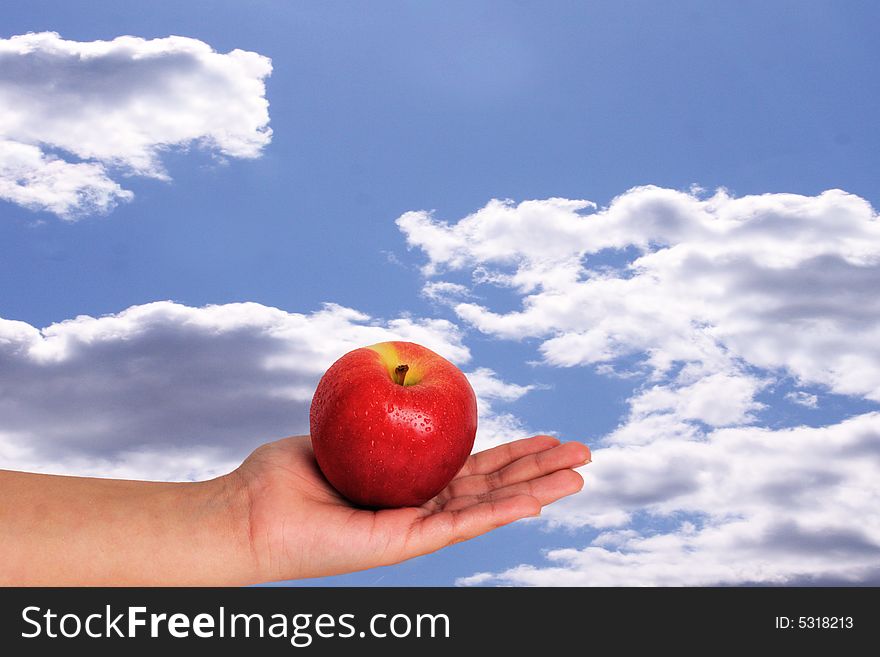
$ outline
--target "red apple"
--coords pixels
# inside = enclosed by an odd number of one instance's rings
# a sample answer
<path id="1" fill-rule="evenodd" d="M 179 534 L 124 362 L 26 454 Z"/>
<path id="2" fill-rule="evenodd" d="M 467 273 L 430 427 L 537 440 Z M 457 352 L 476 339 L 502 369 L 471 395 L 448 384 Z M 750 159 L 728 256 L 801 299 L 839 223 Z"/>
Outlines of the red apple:
<path id="1" fill-rule="evenodd" d="M 463 373 L 454 365 L 436 353 L 416 343 L 393 341 L 360 348 L 345 354 L 330 367 L 319 382 L 310 407 L 310 433 L 316 459 L 326 478 L 341 494 L 356 504 L 368 507 L 418 506 L 437 495 L 462 468 L 472 449 L 477 426 L 477 410 L 475 394 Z"/>

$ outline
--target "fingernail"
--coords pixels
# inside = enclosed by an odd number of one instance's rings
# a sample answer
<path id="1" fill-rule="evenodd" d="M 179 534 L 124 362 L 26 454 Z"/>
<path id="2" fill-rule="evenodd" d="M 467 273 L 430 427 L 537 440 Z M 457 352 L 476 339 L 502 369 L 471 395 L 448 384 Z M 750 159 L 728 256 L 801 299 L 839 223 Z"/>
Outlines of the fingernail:
<path id="1" fill-rule="evenodd" d="M 585 458 L 581 464 L 581 465 L 585 465 L 590 463 L 592 460 L 592 452 L 588 446 L 587 445 L 583 445 L 586 451 L 586 455 Z"/>

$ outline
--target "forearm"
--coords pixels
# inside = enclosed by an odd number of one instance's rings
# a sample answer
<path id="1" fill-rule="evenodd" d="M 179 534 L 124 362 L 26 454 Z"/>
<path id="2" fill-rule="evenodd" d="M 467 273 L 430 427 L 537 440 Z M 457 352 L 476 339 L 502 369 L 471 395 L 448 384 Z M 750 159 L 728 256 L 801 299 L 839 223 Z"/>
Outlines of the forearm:
<path id="1" fill-rule="evenodd" d="M 166 483 L 69 477 L 0 471 L 0 585 L 231 585 L 252 582 L 254 569 L 247 526 L 247 500 L 241 488 L 235 484 L 234 475 L 198 483 Z"/>

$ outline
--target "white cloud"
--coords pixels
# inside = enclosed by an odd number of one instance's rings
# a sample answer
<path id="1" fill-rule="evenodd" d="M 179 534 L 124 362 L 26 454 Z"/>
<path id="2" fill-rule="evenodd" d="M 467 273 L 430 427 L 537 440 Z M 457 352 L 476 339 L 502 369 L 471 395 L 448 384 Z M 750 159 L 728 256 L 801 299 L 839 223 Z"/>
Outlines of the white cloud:
<path id="1" fill-rule="evenodd" d="M 536 338 L 545 367 L 589 366 L 613 376 L 619 370 L 642 381 L 629 400 L 629 412 L 620 425 L 603 438 L 586 473 L 585 492 L 549 507 L 543 516 L 553 526 L 600 528 L 606 531 L 584 548 L 548 552 L 549 564 L 525 565 L 500 573 L 479 573 L 462 584 L 695 584 L 816 581 L 871 581 L 880 577 L 880 531 L 876 482 L 880 475 L 880 415 L 871 412 L 824 428 L 767 429 L 756 426 L 765 407 L 760 392 L 787 379 L 880 403 L 880 218 L 865 200 L 835 189 L 813 197 L 777 193 L 734 198 L 722 190 L 710 197 L 654 187 L 632 188 L 603 209 L 587 201 L 497 201 L 455 223 L 440 222 L 429 213 L 409 212 L 397 221 L 410 246 L 420 248 L 429 259 L 423 270 L 435 286 L 446 270 L 470 271 L 474 286 L 496 286 L 521 297 L 521 309 L 500 311 L 459 294 L 452 310 L 464 321 L 494 338 Z M 817 405 L 817 395 L 791 391 L 787 400 L 810 407 Z"/>
<path id="2" fill-rule="evenodd" d="M 251 302 L 195 308 L 165 301 L 132 307 L 120 313 L 101 317 L 80 316 L 40 330 L 24 322 L 0 319 L 0 468 L 45 472 L 165 480 L 204 479 L 231 470 L 257 444 L 288 435 L 308 432 L 308 410 L 318 378 L 335 359 L 351 349 L 394 338 L 421 343 L 462 367 L 471 357 L 458 328 L 447 320 L 404 318 L 379 321 L 357 311 L 332 304 L 310 314 L 291 313 Z M 478 368 L 467 375 L 478 397 L 479 423 L 476 450 L 529 435 L 515 415 L 497 410 L 496 404 L 517 400 L 535 387 L 505 382 L 489 368 Z"/>
<path id="3" fill-rule="evenodd" d="M 430 275 L 445 267 L 456 269 L 477 263 L 513 263 L 527 256 L 530 263 L 551 262 L 577 255 L 577 249 L 572 250 L 572 245 L 582 242 L 583 224 L 572 222 L 572 218 L 582 219 L 577 211 L 596 207 L 592 202 L 553 198 L 543 201 L 526 201 L 514 207 L 510 201 L 492 200 L 485 208 L 463 219 L 453 226 L 436 221 L 429 212 L 407 212 L 398 219 L 397 223 L 406 236 L 409 245 L 419 247 L 428 255 L 429 261 L 424 271 Z"/>
<path id="4" fill-rule="evenodd" d="M 331 305 L 310 314 L 291 313 L 254 303 L 231 304 L 198 308 L 158 301 L 99 318 L 81 316 L 40 330 L 26 323 L 0 319 L 0 467 L 47 472 L 164 479 L 192 479 L 212 476 L 230 469 L 257 444 L 288 435 L 308 432 L 308 409 L 316 380 L 335 359 L 355 347 L 391 339 L 418 341 L 460 365 L 471 359 L 456 327 L 445 320 L 401 318 L 380 322 L 352 309 Z M 508 393 L 514 389 L 478 369 L 478 378 Z M 487 415 L 487 428 L 492 429 L 493 416 Z"/>
<path id="5" fill-rule="evenodd" d="M 98 163 L 89 162 L 71 163 L 57 157 L 44 154 L 39 147 L 12 141 L 0 140 L 0 198 L 33 210 L 45 210 L 63 217 L 72 217 L 74 212 L 85 213 L 101 213 L 112 209 L 118 202 L 130 200 L 134 195 L 109 178 L 105 167 Z"/>
<path id="6" fill-rule="evenodd" d="M 630 402 L 633 416 L 639 417 L 658 412 L 670 412 L 683 419 L 696 420 L 715 426 L 723 426 L 747 423 L 752 419 L 751 411 L 760 409 L 762 405 L 754 401 L 755 394 L 761 387 L 761 382 L 755 378 L 740 374 L 716 373 L 702 377 L 690 385 L 668 386 L 655 386 L 638 394 Z"/>
<path id="7" fill-rule="evenodd" d="M 672 190 L 644 187 L 631 190 L 591 215 L 581 212 L 595 208 L 590 202 L 555 199 L 519 203 L 492 201 L 484 208 L 454 224 L 442 223 L 426 213 L 409 212 L 397 220 L 410 245 L 421 248 L 430 259 L 424 271 L 432 275 L 447 269 L 470 269 L 477 282 L 510 287 L 522 296 L 522 309 L 503 313 L 471 302 L 454 305 L 457 315 L 481 331 L 500 338 L 541 338 L 540 350 L 547 364 L 561 366 L 608 363 L 623 356 L 644 354 L 646 365 L 660 377 L 683 362 L 708 374 L 737 371 L 745 364 L 769 371 L 784 368 L 803 382 L 828 386 L 832 391 L 880 400 L 880 295 L 875 294 L 880 278 L 880 222 L 870 205 L 861 198 L 834 189 L 813 198 L 780 193 L 734 198 L 722 191 L 707 199 Z"/>
<path id="8" fill-rule="evenodd" d="M 490 405 L 480 404 L 478 399 L 479 413 L 478 431 L 475 442 L 474 451 L 480 451 L 494 447 L 510 441 L 530 436 L 535 434 L 516 415 L 508 412 L 501 412 Z"/>
<path id="9" fill-rule="evenodd" d="M 429 281 L 423 286 L 422 295 L 429 300 L 445 304 L 451 304 L 465 298 L 470 298 L 473 296 L 466 286 L 459 284 L 443 281 Z"/>
<path id="10" fill-rule="evenodd" d="M 494 400 L 514 401 L 519 399 L 537 386 L 533 385 L 520 385 L 506 382 L 498 378 L 496 373 L 491 369 L 483 367 L 467 374 L 469 380 L 477 395 L 485 401 Z"/>
<path id="11" fill-rule="evenodd" d="M 785 395 L 785 398 L 794 403 L 809 408 L 818 408 L 818 396 L 804 391 L 791 391 Z"/>
<path id="12" fill-rule="evenodd" d="M 196 39 L 175 36 L 149 40 L 125 35 L 109 41 L 78 42 L 63 39 L 56 33 L 45 32 L 0 39 L 0 198 L 31 208 L 45 210 L 69 220 L 91 212 L 106 212 L 133 195 L 111 179 L 109 171 L 167 179 L 160 157 L 167 148 L 197 146 L 227 157 L 256 158 L 271 138 L 264 80 L 271 72 L 271 60 L 256 53 L 237 50 L 224 54 L 214 52 L 209 45 Z"/>
<path id="13" fill-rule="evenodd" d="M 748 427 L 716 430 L 700 441 L 681 438 L 655 441 L 645 446 L 616 446 L 594 450 L 583 494 L 557 503 L 543 512 L 551 523 L 570 527 L 589 526 L 609 529 L 581 549 L 550 550 L 546 555 L 550 564 L 522 565 L 500 573 L 480 573 L 474 578 L 462 578 L 460 584 L 557 585 L 705 585 L 755 583 L 775 584 L 821 582 L 855 583 L 880 580 L 880 491 L 876 485 L 880 459 L 880 413 L 868 413 L 828 427 L 771 430 Z M 635 514 L 646 514 L 673 524 L 673 529 L 635 531 L 629 527 Z"/>
<path id="14" fill-rule="evenodd" d="M 512 413 L 498 411 L 496 407 L 498 402 L 511 402 L 519 399 L 538 386 L 532 385 L 520 385 L 502 381 L 494 371 L 488 368 L 478 368 L 466 375 L 477 396 L 479 421 L 474 451 L 480 451 L 517 439 L 525 437 L 532 434 L 519 418 Z"/>

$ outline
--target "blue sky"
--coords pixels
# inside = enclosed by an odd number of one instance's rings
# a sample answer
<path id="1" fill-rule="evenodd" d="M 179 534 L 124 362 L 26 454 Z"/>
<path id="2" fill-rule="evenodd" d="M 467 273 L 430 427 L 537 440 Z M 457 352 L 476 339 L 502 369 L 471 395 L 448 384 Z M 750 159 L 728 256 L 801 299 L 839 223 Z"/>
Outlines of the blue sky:
<path id="1" fill-rule="evenodd" d="M 880 358 L 865 341 L 880 324 L 869 294 L 880 255 L 876 213 L 879 142 L 878 5 L 868 2 L 691 2 L 661 3 L 379 2 L 154 2 L 134 8 L 117 2 L 6 2 L 0 38 L 49 31 L 82 43 L 130 35 L 150 40 L 175 35 L 197 39 L 222 55 L 238 48 L 271 59 L 272 73 L 264 78 L 272 140 L 244 158 L 216 146 L 199 147 L 200 131 L 176 145 L 155 137 L 166 181 L 132 170 L 129 150 L 102 160 L 38 135 L 41 127 L 0 127 L 0 137 L 33 145 L 70 162 L 102 162 L 109 177 L 135 196 L 102 213 L 86 213 L 74 220 L 0 200 L 0 317 L 40 329 L 84 314 L 95 318 L 164 299 L 191 308 L 248 301 L 310 317 L 326 302 L 355 309 L 392 332 L 392 319 L 449 321 L 436 340 L 469 349 L 465 372 L 489 367 L 500 381 L 535 388 L 491 402 L 487 415 L 508 428 L 551 432 L 611 450 L 605 475 L 599 457 L 584 473 L 598 482 L 544 521 L 524 523 L 400 566 L 325 580 L 321 583 L 362 584 L 543 583 L 590 582 L 585 572 L 604 563 L 609 583 L 663 583 L 656 566 L 696 549 L 704 579 L 679 578 L 680 583 L 790 582 L 821 578 L 869 581 L 880 566 L 880 527 L 863 528 L 866 550 L 847 552 L 848 522 L 818 514 L 792 515 L 789 525 L 766 525 L 752 552 L 767 551 L 745 575 L 714 567 L 736 555 L 738 520 L 768 521 L 774 502 L 755 492 L 755 507 L 731 508 L 696 483 L 641 470 L 626 455 L 641 449 L 646 463 L 670 450 L 712 480 L 716 461 L 686 450 L 753 441 L 760 431 L 791 431 L 786 440 L 847 442 L 868 434 L 868 458 L 851 465 L 844 455 L 830 480 L 816 479 L 814 495 L 863 491 L 845 501 L 856 512 L 871 494 L 861 488 L 876 472 Z M 752 259 L 756 270 L 711 270 L 724 294 L 694 285 L 694 304 L 674 308 L 712 330 L 698 334 L 663 319 L 652 336 L 631 306 L 611 329 L 555 305 L 558 296 L 582 299 L 597 309 L 615 307 L 584 281 L 604 267 L 622 281 L 638 257 L 668 250 L 735 263 Z M 571 237 L 565 229 L 594 210 L 558 211 L 549 204 L 513 211 L 539 238 L 507 244 L 489 227 L 500 210 L 472 229 L 463 220 L 496 199 L 520 201 L 588 198 L 621 238 Z M 242 410 L 240 442 L 224 437 L 228 452 L 216 457 L 202 438 L 192 438 L 189 466 L 195 474 L 223 467 L 267 433 L 302 422 L 298 411 L 259 423 Z M 676 269 L 665 260 L 649 263 L 645 280 L 661 280 L 660 288 L 632 289 L 632 298 L 680 300 L 692 270 Z M 842 557 L 834 564 L 797 549 L 789 567 L 774 565 L 783 537 L 840 537 Z M 158 476 L 183 470 L 113 470 L 124 458 L 109 441 L 92 450 L 82 428 L 79 469 Z M 485 272 L 553 277 L 555 252 L 585 268 L 563 286 L 480 279 Z M 701 211 L 722 222 L 753 221 L 752 237 L 704 238 Z M 12 465 L 53 468 L 71 458 L 60 428 L 58 442 Z M 640 234 L 639 220 L 660 203 L 659 220 L 701 228 Z M 142 417 L 143 390 L 107 408 L 108 418 Z M 632 560 L 658 536 L 685 542 L 681 552 L 654 551 L 655 561 Z M 207 405 L 178 426 L 166 418 L 142 422 L 193 437 Z M 305 387 L 335 347 L 308 340 L 316 361 L 303 366 Z M 790 239 L 770 224 L 782 215 L 814 223 Z M 517 325 L 517 312 L 531 303 L 546 311 L 534 330 Z M 462 285 L 453 299 L 428 296 L 423 288 L 433 280 Z M 763 459 L 814 479 L 801 460 L 774 452 Z M 721 418 L 700 406 L 719 395 L 739 401 Z M 823 307 L 804 289 L 773 277 L 780 268 L 830 300 Z M 708 334 L 718 353 L 680 356 Z M 22 418 L 39 411 L 34 401 L 14 398 Z M 637 433 L 657 429 L 656 441 L 628 439 L 627 426 Z M 77 357 L 92 374 L 88 358 L 111 358 L 83 347 Z M 161 336 L 143 345 L 142 358 L 162 351 Z M 417 225 L 397 221 L 403 214 L 430 210 Z M 765 345 L 756 337 L 764 327 L 783 336 Z M 11 103 L 19 80 L 8 77 L 4 102 Z M 450 233 L 451 255 L 431 249 Z M 676 363 L 667 370 L 648 359 L 653 353 Z M 749 483 L 751 492 L 770 490 L 772 481 Z M 765 302 L 743 325 L 735 318 Z M 806 339 L 831 326 L 826 342 Z M 831 188 L 846 191 L 846 197 L 820 197 Z M 23 432 L 24 420 L 0 431 Z M 626 566 L 643 579 L 625 580 Z M 546 550 L 570 549 L 548 560 Z M 546 250 L 533 245 L 549 234 Z M 692 491 L 686 500 L 669 489 Z M 61 412 L 52 421 L 70 426 Z"/>

